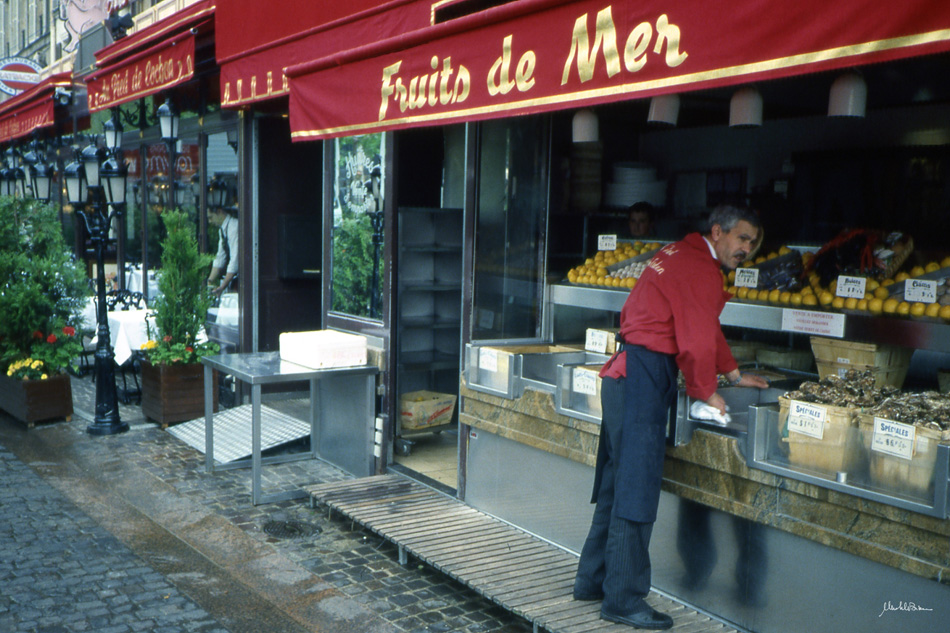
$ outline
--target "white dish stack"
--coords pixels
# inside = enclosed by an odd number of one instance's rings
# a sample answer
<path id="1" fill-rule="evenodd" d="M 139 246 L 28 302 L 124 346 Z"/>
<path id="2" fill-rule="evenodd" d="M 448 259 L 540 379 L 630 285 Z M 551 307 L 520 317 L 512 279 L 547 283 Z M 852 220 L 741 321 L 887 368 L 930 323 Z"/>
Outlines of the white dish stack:
<path id="1" fill-rule="evenodd" d="M 665 206 L 666 200 L 667 181 L 663 180 L 657 180 L 656 169 L 644 163 L 628 162 L 619 162 L 612 165 L 612 181 L 606 184 L 604 202 L 606 207 L 625 208 L 641 201 L 648 202 L 657 207 Z"/>

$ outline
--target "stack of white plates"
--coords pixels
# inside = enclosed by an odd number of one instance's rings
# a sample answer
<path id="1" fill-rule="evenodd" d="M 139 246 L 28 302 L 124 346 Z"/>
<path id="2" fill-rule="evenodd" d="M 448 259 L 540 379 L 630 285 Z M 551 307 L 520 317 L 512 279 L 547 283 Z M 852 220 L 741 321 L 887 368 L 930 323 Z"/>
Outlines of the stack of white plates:
<path id="1" fill-rule="evenodd" d="M 606 184 L 604 202 L 605 206 L 625 208 L 640 201 L 644 201 L 656 206 L 664 206 L 666 201 L 666 181 L 656 179 L 656 169 L 643 163 L 623 162 L 613 164 L 612 171 L 613 181 Z"/>

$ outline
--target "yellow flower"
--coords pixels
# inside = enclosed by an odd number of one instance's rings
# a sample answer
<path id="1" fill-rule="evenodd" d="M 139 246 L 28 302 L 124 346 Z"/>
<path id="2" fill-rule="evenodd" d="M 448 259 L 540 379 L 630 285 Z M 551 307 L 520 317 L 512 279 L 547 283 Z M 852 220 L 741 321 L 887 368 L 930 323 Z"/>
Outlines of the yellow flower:
<path id="1" fill-rule="evenodd" d="M 47 374 L 43 373 L 40 378 L 42 380 L 46 380 L 48 378 Z"/>

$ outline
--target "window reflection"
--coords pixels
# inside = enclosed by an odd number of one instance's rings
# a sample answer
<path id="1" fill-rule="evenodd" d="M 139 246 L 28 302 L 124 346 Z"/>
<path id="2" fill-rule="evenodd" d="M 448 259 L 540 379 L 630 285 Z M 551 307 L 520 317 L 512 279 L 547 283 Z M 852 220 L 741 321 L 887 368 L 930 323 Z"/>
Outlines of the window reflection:
<path id="1" fill-rule="evenodd" d="M 384 176 L 383 172 L 385 146 L 383 133 L 336 139 L 334 143 L 333 216 L 331 255 L 332 280 L 331 293 L 331 311 L 380 320 L 382 314 L 382 292 L 385 264 L 383 257 Z"/>
<path id="2" fill-rule="evenodd" d="M 480 155 L 475 260 L 473 339 L 537 338 L 540 334 L 541 317 L 543 234 L 548 192 L 547 143 L 548 128 L 544 117 L 521 117 L 487 122 L 480 124 Z"/>

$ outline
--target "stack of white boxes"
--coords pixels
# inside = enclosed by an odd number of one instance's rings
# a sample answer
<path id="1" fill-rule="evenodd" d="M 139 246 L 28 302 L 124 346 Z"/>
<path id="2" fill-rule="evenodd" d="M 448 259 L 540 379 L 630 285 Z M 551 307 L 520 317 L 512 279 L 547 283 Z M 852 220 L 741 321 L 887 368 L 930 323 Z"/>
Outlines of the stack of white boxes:
<path id="1" fill-rule="evenodd" d="M 280 359 L 313 369 L 323 369 L 364 365 L 367 363 L 367 342 L 364 336 L 329 330 L 281 333 L 279 337 Z"/>

